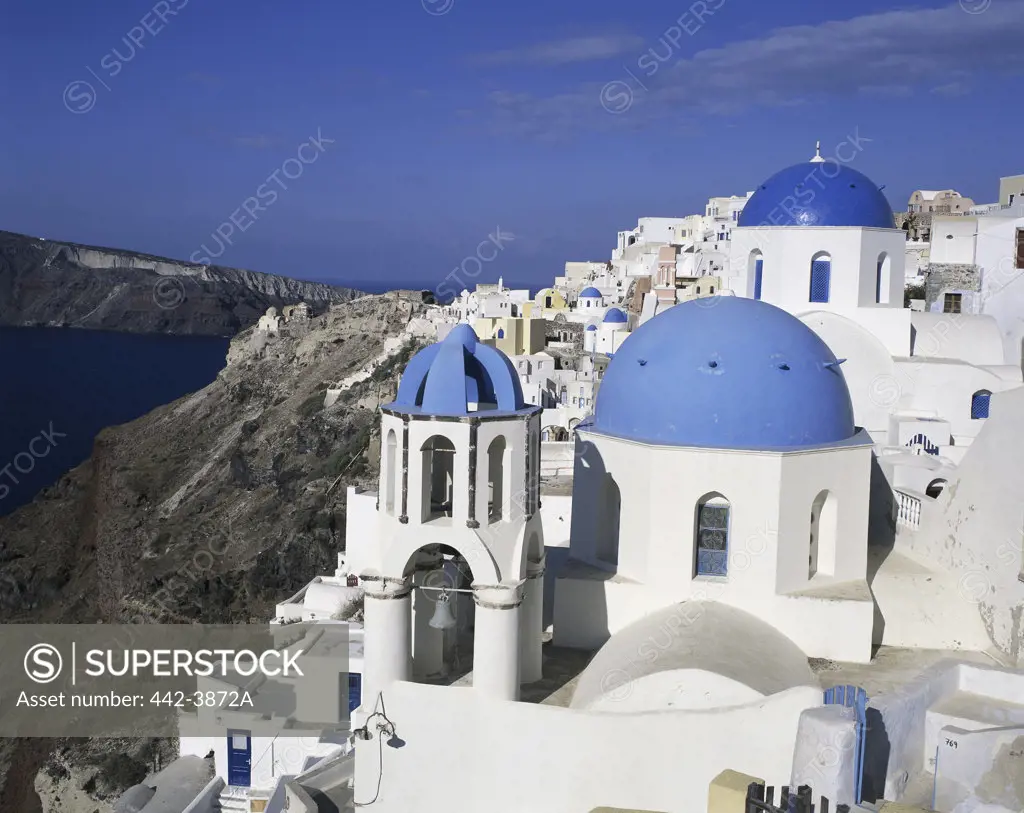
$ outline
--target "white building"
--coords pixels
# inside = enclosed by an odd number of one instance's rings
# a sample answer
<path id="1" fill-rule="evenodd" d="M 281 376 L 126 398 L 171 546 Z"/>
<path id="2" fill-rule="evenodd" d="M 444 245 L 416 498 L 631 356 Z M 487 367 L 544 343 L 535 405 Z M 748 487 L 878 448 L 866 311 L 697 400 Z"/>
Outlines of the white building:
<path id="1" fill-rule="evenodd" d="M 361 674 L 363 670 L 363 625 L 338 619 L 361 600 L 361 589 L 348 586 L 345 577 L 319 577 L 277 607 L 277 616 L 270 626 L 278 648 L 300 649 L 306 658 L 302 677 L 224 676 L 198 679 L 198 692 L 233 692 L 245 699 L 235 707 L 200 706 L 179 712 L 179 756 L 204 758 L 213 753 L 214 776 L 196 802 L 195 813 L 221 809 L 248 811 L 282 798 L 281 782 L 298 778 L 301 784 L 309 774 L 341 759 L 351 752 L 348 718 L 361 702 Z M 338 687 L 339 675 L 347 685 Z M 337 687 L 334 691 L 325 691 L 325 686 Z"/>
<path id="2" fill-rule="evenodd" d="M 503 281 L 500 277 L 496 284 L 478 284 L 474 292 L 464 291 L 446 308 L 456 321 L 471 323 L 477 318 L 496 317 L 517 317 L 523 315 L 523 306 L 532 300 L 528 289 L 509 289 L 504 287 Z"/>
<path id="3" fill-rule="evenodd" d="M 652 311 L 634 331 L 608 288 L 582 289 L 572 314 L 586 318 L 585 349 L 613 356 L 606 370 L 558 371 L 547 353 L 509 359 L 460 324 L 410 360 L 393 403 L 382 407 L 379 491 L 348 490 L 344 591 L 360 589 L 365 613 L 360 706 L 354 711 L 355 803 L 397 813 L 459 809 L 549 813 L 603 807 L 706 813 L 705 788 L 726 768 L 778 785 L 811 782 L 835 804 L 856 801 L 859 770 L 889 800 L 941 800 L 942 809 L 1013 813 L 1024 809 L 1024 788 L 991 777 L 1014 777 L 1024 728 L 1024 581 L 1024 432 L 1024 398 L 1019 353 L 994 315 L 905 310 L 906 242 L 881 191 L 864 174 L 818 157 L 766 179 L 736 212 L 720 277 L 704 275 L 697 298 Z M 542 487 L 541 442 L 563 427 L 573 430 L 572 481 Z M 666 253 L 621 237 L 612 273 L 667 261 Z M 822 688 L 859 682 L 872 689 L 857 711 L 832 702 Z M 659 238 L 676 220 L 652 219 L 642 233 Z M 967 250 L 953 238 L 946 261 L 962 265 Z M 438 781 L 438 765 L 458 765 L 458 781 Z M 566 442 L 546 471 L 564 471 L 569 455 Z M 545 577 L 553 544 L 566 563 Z M 971 261 L 985 242 L 978 226 Z"/>
<path id="4" fill-rule="evenodd" d="M 864 175 L 838 163 L 821 161 L 788 167 L 762 184 L 749 201 L 733 234 L 728 285 L 738 295 L 767 301 L 793 313 L 813 328 L 843 362 L 843 372 L 851 388 L 857 424 L 865 428 L 881 448 L 907 448 L 918 443 L 950 467 L 957 463 L 981 427 L 989 395 L 1021 385 L 1020 361 L 1006 359 L 996 320 L 985 316 L 956 316 L 955 324 L 941 314 L 917 313 L 903 307 L 905 235 L 895 227 L 891 207 L 876 186 Z M 966 227 L 973 219 L 960 217 L 955 222 Z"/>
<path id="5" fill-rule="evenodd" d="M 749 297 L 715 297 L 681 304 L 644 325 L 619 349 L 604 378 L 593 418 L 577 426 L 568 563 L 553 586 L 554 651 L 599 650 L 565 702 L 530 702 L 548 669 L 540 650 L 545 527 L 558 519 L 540 511 L 538 415 L 516 391 L 518 379 L 464 332 L 412 359 L 394 404 L 384 407 L 380 494 L 349 493 L 349 561 L 366 590 L 364 703 L 357 712 L 355 798 L 371 798 L 383 810 L 448 810 L 451 788 L 428 780 L 436 764 L 436 732 L 448 733 L 446 756 L 473 777 L 458 787 L 459 804 L 469 809 L 558 811 L 606 805 L 687 813 L 705 808 L 680 802 L 679 787 L 703 787 L 726 767 L 786 784 L 823 733 L 854 725 L 849 716 L 825 704 L 808 657 L 868 665 L 874 645 L 888 636 L 953 648 L 948 638 L 970 635 L 964 648 L 982 647 L 979 617 L 948 622 L 949 629 L 926 629 L 921 617 L 942 612 L 950 575 L 938 567 L 931 576 L 940 586 L 909 591 L 903 553 L 875 574 L 871 566 L 874 440 L 857 422 L 843 364 L 807 324 L 778 308 Z M 927 773 L 923 758 L 939 734 L 906 735 L 897 727 L 921 719 L 936 700 L 910 707 L 899 695 L 877 699 L 893 739 L 889 764 Z M 990 669 L 972 683 L 992 704 L 1009 674 Z M 582 770 L 606 752 L 608 742 L 630 743 L 608 771 Z M 933 679 L 935 698 L 948 696 L 969 673 L 943 673 Z M 501 759 L 475 741 L 477 731 L 500 731 Z M 961 712 L 968 725 L 987 731 L 976 697 Z M 832 775 L 818 778 L 845 802 L 853 783 Z M 403 743 L 398 749 L 372 742 L 393 732 Z M 450 590 L 437 609 L 437 573 Z M 472 664 L 458 663 L 451 653 L 472 649 Z M 907 784 L 894 779 L 886 792 L 899 797 Z M 519 781 L 525 767 L 535 781 Z"/>
<path id="6" fill-rule="evenodd" d="M 986 214 L 963 217 L 936 217 L 933 221 L 928 270 L 931 310 L 938 313 L 982 314 L 990 316 L 997 324 L 1007 362 L 1019 365 L 1024 359 L 1024 221 L 1024 206 L 1007 204 Z M 1017 193 L 1005 193 L 1008 199 Z"/>
<path id="7" fill-rule="evenodd" d="M 629 318 L 623 310 L 617 307 L 611 307 L 606 310 L 600 320 L 593 321 L 586 326 L 584 333 L 584 351 L 591 353 L 595 352 L 608 355 L 614 354 L 629 335 Z"/>

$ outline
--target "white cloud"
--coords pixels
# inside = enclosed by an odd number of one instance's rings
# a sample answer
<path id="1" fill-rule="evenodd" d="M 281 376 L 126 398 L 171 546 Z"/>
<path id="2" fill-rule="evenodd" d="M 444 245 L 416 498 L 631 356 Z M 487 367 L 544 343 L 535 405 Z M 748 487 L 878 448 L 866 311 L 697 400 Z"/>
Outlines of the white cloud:
<path id="1" fill-rule="evenodd" d="M 497 51 L 476 56 L 475 61 L 481 64 L 497 65 L 508 64 L 517 64 L 550 66 L 608 59 L 628 53 L 633 54 L 643 46 L 643 39 L 633 35 L 599 36 L 579 37 L 546 42 L 520 48 Z"/>
<path id="2" fill-rule="evenodd" d="M 919 90 L 954 95 L 968 91 L 967 80 L 980 74 L 1015 74 L 1024 70 L 1024 50 L 1020 46 L 1020 32 L 1024 23 L 1024 0 L 998 0 L 982 14 L 967 14 L 959 4 L 937 9 L 887 11 L 844 20 L 777 28 L 758 38 L 734 42 L 685 57 L 662 39 L 646 43 L 637 52 L 636 61 L 594 82 L 551 97 L 509 91 L 490 95 L 491 108 L 501 128 L 529 135 L 535 130 L 569 132 L 597 115 L 606 126 L 620 126 L 637 117 L 647 125 L 667 116 L 733 115 L 755 106 L 778 107 L 803 104 L 830 97 L 863 94 L 901 97 Z M 608 116 L 601 107 L 601 91 L 614 82 L 614 102 L 621 107 L 627 90 L 632 100 L 624 115 Z M 712 18 L 705 23 L 707 28 L 726 22 Z"/>

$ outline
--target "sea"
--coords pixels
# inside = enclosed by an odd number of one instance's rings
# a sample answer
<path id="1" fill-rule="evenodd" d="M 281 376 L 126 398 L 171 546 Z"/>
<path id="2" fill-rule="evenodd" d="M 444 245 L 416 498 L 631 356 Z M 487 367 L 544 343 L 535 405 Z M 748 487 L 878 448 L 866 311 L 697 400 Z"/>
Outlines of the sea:
<path id="1" fill-rule="evenodd" d="M 0 363 L 4 372 L 0 385 L 0 517 L 31 501 L 36 494 L 89 457 L 95 437 L 103 428 L 127 422 L 211 383 L 225 364 L 229 340 L 225 338 L 149 335 L 62 328 L 0 328 Z"/>

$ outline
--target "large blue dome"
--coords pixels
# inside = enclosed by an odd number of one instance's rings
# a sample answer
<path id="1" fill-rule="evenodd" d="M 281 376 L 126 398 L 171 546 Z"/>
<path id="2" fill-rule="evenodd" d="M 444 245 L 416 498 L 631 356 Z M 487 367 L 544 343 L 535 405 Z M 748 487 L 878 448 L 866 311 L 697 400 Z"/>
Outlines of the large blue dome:
<path id="1" fill-rule="evenodd" d="M 894 216 L 890 204 L 877 186 L 866 175 L 835 161 L 825 160 L 794 165 L 778 172 L 759 186 L 744 206 L 738 221 L 739 227 L 762 226 L 841 226 L 895 228 Z"/>
<path id="2" fill-rule="evenodd" d="M 479 409 L 518 410 L 525 406 L 518 374 L 511 362 L 501 351 L 481 343 L 472 328 L 466 324 L 457 324 L 445 339 L 421 350 L 410 360 L 401 378 L 395 400 L 389 407 L 407 411 L 450 416 L 465 416 Z"/>
<path id="3" fill-rule="evenodd" d="M 643 325 L 623 343 L 604 375 L 590 428 L 601 433 L 654 444 L 739 449 L 781 449 L 838 443 L 850 439 L 856 433 L 850 394 L 836 358 L 825 343 L 804 323 L 781 309 L 758 300 L 723 295 L 678 304 Z"/>

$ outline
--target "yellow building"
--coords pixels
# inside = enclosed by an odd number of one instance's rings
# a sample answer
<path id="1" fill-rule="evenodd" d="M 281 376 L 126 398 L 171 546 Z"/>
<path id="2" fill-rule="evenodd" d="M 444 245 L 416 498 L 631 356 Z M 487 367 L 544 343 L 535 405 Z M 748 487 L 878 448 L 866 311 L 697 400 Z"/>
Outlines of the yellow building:
<path id="1" fill-rule="evenodd" d="M 551 288 L 540 289 L 534 299 L 534 307 L 530 309 L 530 313 L 525 315 L 534 315 L 546 317 L 550 317 L 560 312 L 564 312 L 569 309 L 566 301 L 564 297 L 558 290 Z"/>
<path id="2" fill-rule="evenodd" d="M 482 317 L 475 320 L 474 329 L 481 341 L 500 350 L 508 356 L 533 354 L 543 350 L 545 346 L 545 337 L 546 321 L 542 319 L 534 319 L 519 317 Z"/>
<path id="3" fill-rule="evenodd" d="M 722 283 L 721 278 L 714 276 L 704 276 L 693 278 L 676 278 L 676 301 L 681 303 L 693 299 L 718 295 L 722 289 Z"/>

